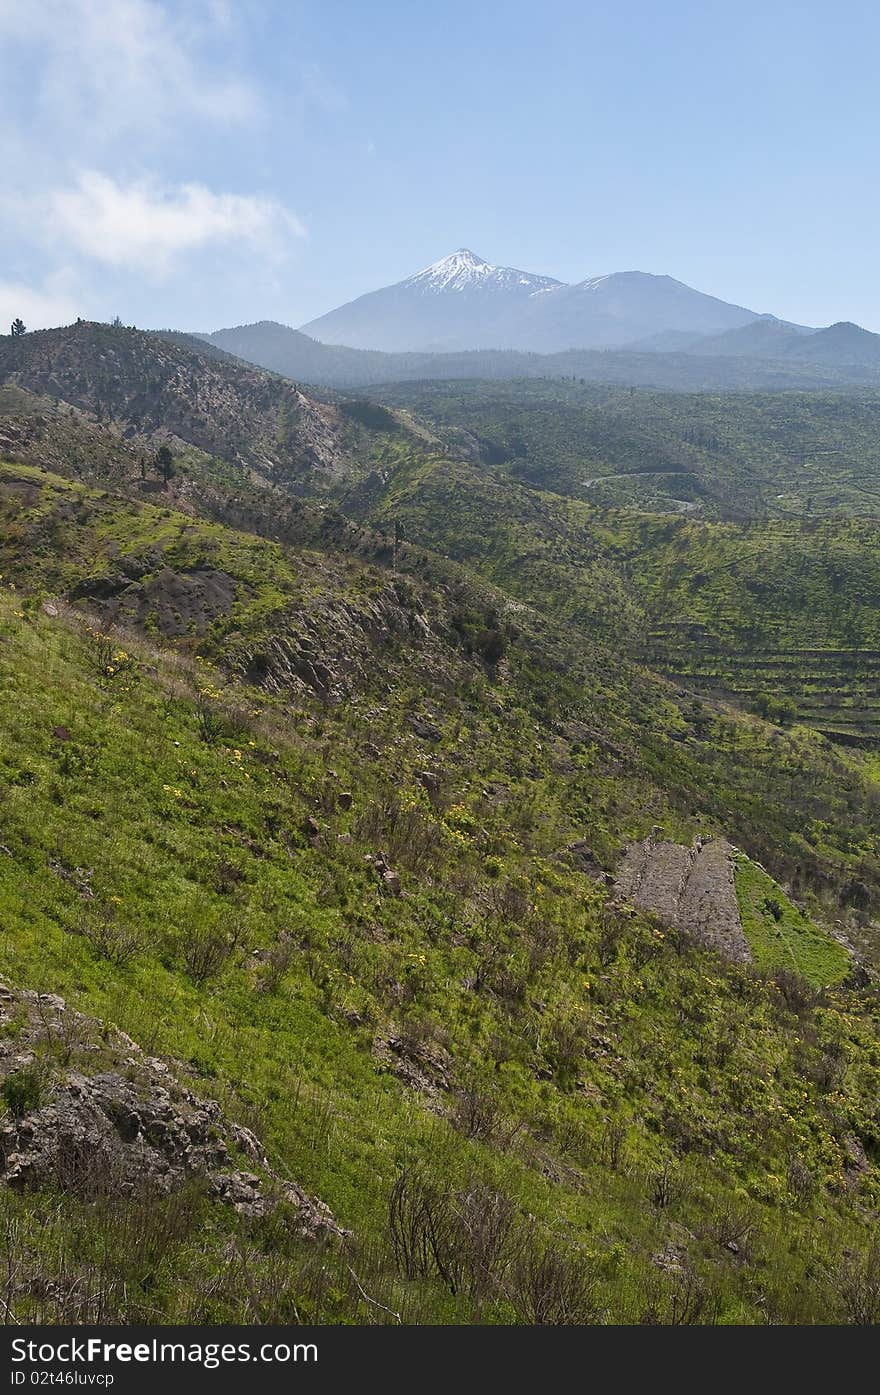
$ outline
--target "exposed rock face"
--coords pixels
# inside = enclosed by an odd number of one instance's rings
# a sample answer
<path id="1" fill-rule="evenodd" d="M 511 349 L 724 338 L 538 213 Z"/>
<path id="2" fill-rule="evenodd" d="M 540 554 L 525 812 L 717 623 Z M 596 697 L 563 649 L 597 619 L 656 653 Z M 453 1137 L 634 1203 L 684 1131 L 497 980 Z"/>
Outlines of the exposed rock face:
<path id="1" fill-rule="evenodd" d="M 308 1196 L 297 1185 L 277 1179 L 255 1134 L 226 1119 L 217 1101 L 203 1099 L 179 1083 L 166 1061 L 145 1055 L 128 1037 L 72 1010 L 56 995 L 17 991 L 0 982 L 0 1023 L 15 1023 L 14 1035 L 0 1037 L 0 1076 L 5 1081 L 39 1065 L 40 1085 L 0 1127 L 0 1180 L 13 1187 L 51 1186 L 86 1196 L 113 1189 L 124 1194 L 144 1186 L 165 1192 L 189 1178 L 202 1178 L 210 1194 L 246 1214 L 263 1215 L 282 1200 L 294 1205 L 302 1235 L 343 1234 L 326 1206 Z M 64 1042 L 68 1064 L 61 1068 L 44 1054 L 46 1047 Z M 255 1170 L 241 1170 L 236 1161 L 243 1155 Z"/>
<path id="2" fill-rule="evenodd" d="M 274 620 L 274 631 L 258 648 L 232 645 L 225 660 L 235 674 L 274 693 L 291 691 L 333 702 L 342 700 L 357 686 L 368 682 L 378 663 L 386 663 L 390 648 L 422 649 L 432 632 L 426 620 L 413 607 L 402 602 L 393 585 L 386 586 L 377 596 L 364 598 L 357 604 L 341 599 L 334 604 L 316 604 L 308 608 L 298 606 Z"/>
<path id="3" fill-rule="evenodd" d="M 373 1043 L 373 1056 L 379 1065 L 425 1097 L 427 1101 L 436 1105 L 440 1093 L 450 1090 L 452 1074 L 452 1063 L 448 1053 L 435 1042 L 411 1040 L 392 1027 L 377 1033 Z"/>
<path id="4" fill-rule="evenodd" d="M 752 956 L 743 932 L 734 883 L 734 848 L 723 839 L 712 839 L 698 848 L 684 888 L 679 910 L 680 928 L 729 959 L 738 962 L 749 962 Z"/>
<path id="5" fill-rule="evenodd" d="M 614 888 L 616 897 L 654 915 L 665 924 L 675 927 L 733 962 L 749 962 L 751 954 L 743 932 L 734 886 L 733 848 L 725 839 L 696 840 L 691 847 L 651 837 L 628 847 L 617 873 Z"/>
<path id="6" fill-rule="evenodd" d="M 110 620 L 116 623 L 143 625 L 149 618 L 153 619 L 160 633 L 167 638 L 174 638 L 190 633 L 202 634 L 217 617 L 229 612 L 236 597 L 236 584 L 226 572 L 209 568 L 194 568 L 183 573 L 164 566 L 146 580 L 131 579 L 132 559 L 127 559 L 129 574 L 88 579 L 75 586 L 70 593 L 71 600 L 85 599 Z"/>

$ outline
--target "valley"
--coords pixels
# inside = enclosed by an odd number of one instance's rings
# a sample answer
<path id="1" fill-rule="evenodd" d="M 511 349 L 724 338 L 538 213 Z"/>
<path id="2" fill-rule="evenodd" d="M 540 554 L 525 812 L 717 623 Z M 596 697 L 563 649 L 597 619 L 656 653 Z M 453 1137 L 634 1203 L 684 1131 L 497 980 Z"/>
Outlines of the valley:
<path id="1" fill-rule="evenodd" d="M 557 381 L 387 383 L 351 396 L 209 351 L 199 340 L 88 323 L 0 340 L 0 920 L 2 1082 L 8 1305 L 18 1322 L 805 1323 L 857 1321 L 877 1268 L 880 909 L 880 565 L 872 504 L 880 479 L 872 393 L 670 393 Z M 40 1145 L 59 1110 L 67 1121 L 67 1153 Z M 131 1192 L 138 1149 L 151 1160 Z"/>

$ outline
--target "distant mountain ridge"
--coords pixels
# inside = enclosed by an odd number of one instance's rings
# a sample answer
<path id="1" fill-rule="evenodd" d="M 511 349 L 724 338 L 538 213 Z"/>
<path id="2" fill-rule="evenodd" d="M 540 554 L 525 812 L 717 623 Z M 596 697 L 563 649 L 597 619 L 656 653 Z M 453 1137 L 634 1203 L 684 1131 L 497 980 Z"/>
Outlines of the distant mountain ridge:
<path id="1" fill-rule="evenodd" d="M 212 348 L 306 384 L 345 389 L 407 381 L 468 379 L 579 378 L 592 382 L 617 383 L 663 391 L 806 391 L 880 387 L 880 336 L 845 325 L 805 333 L 773 321 L 760 321 L 717 336 L 658 336 L 622 350 L 573 350 L 551 354 L 486 350 L 438 353 L 393 353 L 322 344 L 299 331 L 271 320 L 195 336 Z"/>
<path id="2" fill-rule="evenodd" d="M 465 247 L 400 282 L 367 294 L 297 329 L 268 320 L 195 336 L 213 348 L 305 383 L 342 388 L 424 379 L 572 377 L 665 390 L 806 390 L 880 386 L 880 336 L 845 321 L 820 330 L 786 321 L 705 294 L 669 276 L 630 271 L 589 278 L 577 284 L 489 263 Z"/>
<path id="3" fill-rule="evenodd" d="M 454 352 L 489 349 L 550 353 L 576 348 L 618 348 L 662 332 L 716 334 L 748 324 L 760 316 L 755 311 L 706 295 L 671 277 L 630 271 L 592 277 L 576 284 L 489 263 L 464 247 L 400 282 L 366 294 L 302 326 L 302 332 L 323 343 L 390 352 Z"/>

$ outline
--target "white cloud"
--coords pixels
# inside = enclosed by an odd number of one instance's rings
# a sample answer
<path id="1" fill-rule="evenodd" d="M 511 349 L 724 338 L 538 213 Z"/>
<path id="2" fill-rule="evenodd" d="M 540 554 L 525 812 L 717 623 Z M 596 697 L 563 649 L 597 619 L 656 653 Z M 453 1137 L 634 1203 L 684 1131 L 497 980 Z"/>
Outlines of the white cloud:
<path id="1" fill-rule="evenodd" d="M 0 246 L 3 250 L 0 331 L 9 310 L 35 326 L 77 317 L 106 318 L 118 310 L 122 315 L 203 318 L 210 287 L 218 298 L 237 285 L 243 296 L 279 294 L 283 261 L 306 231 L 283 199 L 247 191 L 256 169 L 267 182 L 277 173 L 266 154 L 283 128 L 286 149 L 305 127 L 307 107 L 332 115 L 346 110 L 346 96 L 316 67 L 291 56 L 280 113 L 269 116 L 278 94 L 257 62 L 258 42 L 272 42 L 272 6 L 261 0 L 243 5 L 232 0 L 0 0 L 0 158 L 7 198 L 0 200 Z M 66 270 L 69 278 L 58 290 L 54 278 Z"/>
<path id="2" fill-rule="evenodd" d="M 49 196 L 48 235 L 64 244 L 64 248 L 113 267 L 137 270 L 160 279 L 170 273 L 183 255 L 213 245 L 247 245 L 271 259 L 281 258 L 290 239 L 306 237 L 305 229 L 297 217 L 274 199 L 214 192 L 199 184 L 187 184 L 168 189 L 146 180 L 125 185 L 98 171 L 83 172 L 73 188 L 58 190 Z"/>
<path id="3" fill-rule="evenodd" d="M 80 311 L 68 291 L 49 283 L 39 290 L 18 282 L 0 280 L 0 333 L 7 333 L 14 318 L 21 318 L 29 330 L 51 327 L 72 322 Z"/>
<path id="4" fill-rule="evenodd" d="M 85 133 L 108 144 L 130 132 L 146 133 L 184 116 L 231 122 L 246 120 L 256 113 L 260 103 L 248 84 L 210 61 L 209 46 L 219 28 L 215 6 L 202 0 L 177 0 L 171 8 L 152 0 L 0 0 L 0 40 L 6 48 L 19 44 L 18 60 L 26 62 L 42 112 L 66 123 L 58 130 L 62 139 L 72 126 L 81 138 Z"/>

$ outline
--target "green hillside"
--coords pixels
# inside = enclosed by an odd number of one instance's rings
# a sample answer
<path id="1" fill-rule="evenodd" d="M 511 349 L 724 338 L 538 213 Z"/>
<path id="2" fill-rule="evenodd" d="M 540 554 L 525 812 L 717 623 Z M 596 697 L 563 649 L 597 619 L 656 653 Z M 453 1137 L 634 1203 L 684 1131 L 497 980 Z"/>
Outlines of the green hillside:
<path id="1" fill-rule="evenodd" d="M 652 1305 L 667 1313 L 682 1283 L 652 1267 L 651 1255 L 681 1241 L 708 1314 L 749 1321 L 756 1301 L 771 1304 L 779 1320 L 826 1318 L 840 1303 L 822 1284 L 797 1297 L 789 1276 L 816 1262 L 814 1215 L 825 1217 L 821 1258 L 831 1276 L 861 1228 L 846 1202 L 847 1128 L 872 1145 L 877 1063 L 874 1029 L 851 995 L 789 1008 L 783 990 L 683 951 L 637 919 L 612 919 L 582 876 L 529 850 L 530 837 L 486 838 L 465 798 L 434 812 L 402 770 L 370 772 L 345 739 L 345 722 L 302 711 L 293 721 L 245 692 L 209 699 L 227 729 L 206 742 L 196 694 L 214 690 L 197 668 L 143 649 L 110 653 L 77 621 L 45 616 L 6 592 L 2 626 L 4 769 L 3 971 L 12 982 L 60 993 L 165 1055 L 262 1136 L 279 1169 L 325 1200 L 356 1237 L 345 1257 L 374 1298 L 411 1320 L 528 1320 L 528 1290 L 480 1295 L 474 1264 L 454 1294 L 436 1273 L 407 1279 L 396 1264 L 386 1218 L 390 1189 L 404 1173 L 425 1185 L 502 1195 L 563 1269 L 583 1305 L 576 1316 L 640 1319 Z M 252 1256 L 265 1320 L 277 1319 L 270 1279 L 282 1256 L 285 1286 L 314 1318 L 373 1320 L 335 1254 L 323 1259 L 335 1279 L 322 1291 L 299 1247 L 204 1207 L 159 1264 L 124 1251 L 114 1257 L 118 1319 L 212 1321 L 254 1313 L 254 1299 L 219 1258 L 229 1236 Z M 109 1201 L 95 1213 L 74 1209 L 63 1257 L 88 1284 L 116 1214 Z M 13 1213 L 49 1276 L 58 1262 L 43 1219 L 53 1206 L 47 1195 L 16 1200 Z M 404 896 L 384 896 L 363 856 L 379 842 L 401 873 Z M 731 1263 L 719 1237 L 732 1204 L 749 1232 L 750 1265 Z M 836 1062 L 835 1120 L 826 1117 L 822 1062 Z M 400 1045 L 390 1067 L 376 1058 L 376 1043 L 390 1035 Z M 208 973 L 192 947 L 219 946 Z M 225 1282 L 205 1289 L 204 1265 L 217 1265 Z M 329 736 L 338 770 L 330 777 L 321 756 Z M 670 1174 L 674 1196 L 660 1206 L 656 1188 Z M 607 1150 L 625 1149 L 626 1167 L 608 1167 Z M 339 807 L 341 787 L 353 786 L 351 810 Z M 57 1044 L 49 1043 L 45 1071 L 57 1068 Z"/>
<path id="2" fill-rule="evenodd" d="M 626 561 L 647 603 L 646 661 L 702 690 L 732 696 L 744 706 L 779 720 L 808 722 L 834 740 L 874 748 L 880 741 L 880 554 L 876 527 L 868 521 L 834 519 L 821 521 L 756 522 L 747 528 L 678 522 L 669 526 L 647 519 L 637 524 L 627 522 Z"/>
<path id="3" fill-rule="evenodd" d="M 248 386 L 226 362 L 167 345 L 188 366 L 134 422 L 127 377 L 99 418 L 88 402 L 93 342 L 64 343 L 59 382 L 21 361 L 2 392 L 0 490 L 0 1076 L 6 1300 L 15 1322 L 806 1323 L 860 1321 L 875 1280 L 880 1134 L 876 980 L 880 782 L 868 697 L 876 611 L 871 528 L 859 521 L 716 523 L 589 505 L 440 445 L 417 420 L 304 395 L 303 419 L 327 424 L 333 468 L 316 468 L 303 435 L 292 455 L 266 453 L 258 401 L 277 381 Z M 730 840 L 729 879 L 751 960 L 731 964 L 662 914 L 645 914 L 614 891 L 626 849 L 643 841 L 684 854 L 704 838 Z M 852 706 L 860 744 L 829 740 L 832 681 L 817 687 L 810 650 L 833 656 L 834 689 Z M 237 449 L 198 425 L 209 390 L 241 393 Z M 135 383 L 149 338 L 107 329 Z M 765 648 L 777 665 L 772 691 L 750 688 L 748 659 Z M 175 468 L 166 481 L 154 469 L 156 447 L 169 440 Z M 133 1190 L 118 1170 L 148 1156 Z M 703 666 L 708 634 L 727 667 Z M 173 1149 L 195 1132 L 185 1167 Z"/>
<path id="4" fill-rule="evenodd" d="M 551 379 L 516 383 L 452 382 L 401 384 L 369 389 L 373 398 L 410 411 L 433 426 L 451 446 L 530 485 L 609 507 L 629 506 L 731 518 L 820 516 L 838 512 L 876 516 L 880 507 L 880 402 L 875 391 L 855 394 L 726 392 L 668 393 Z"/>

